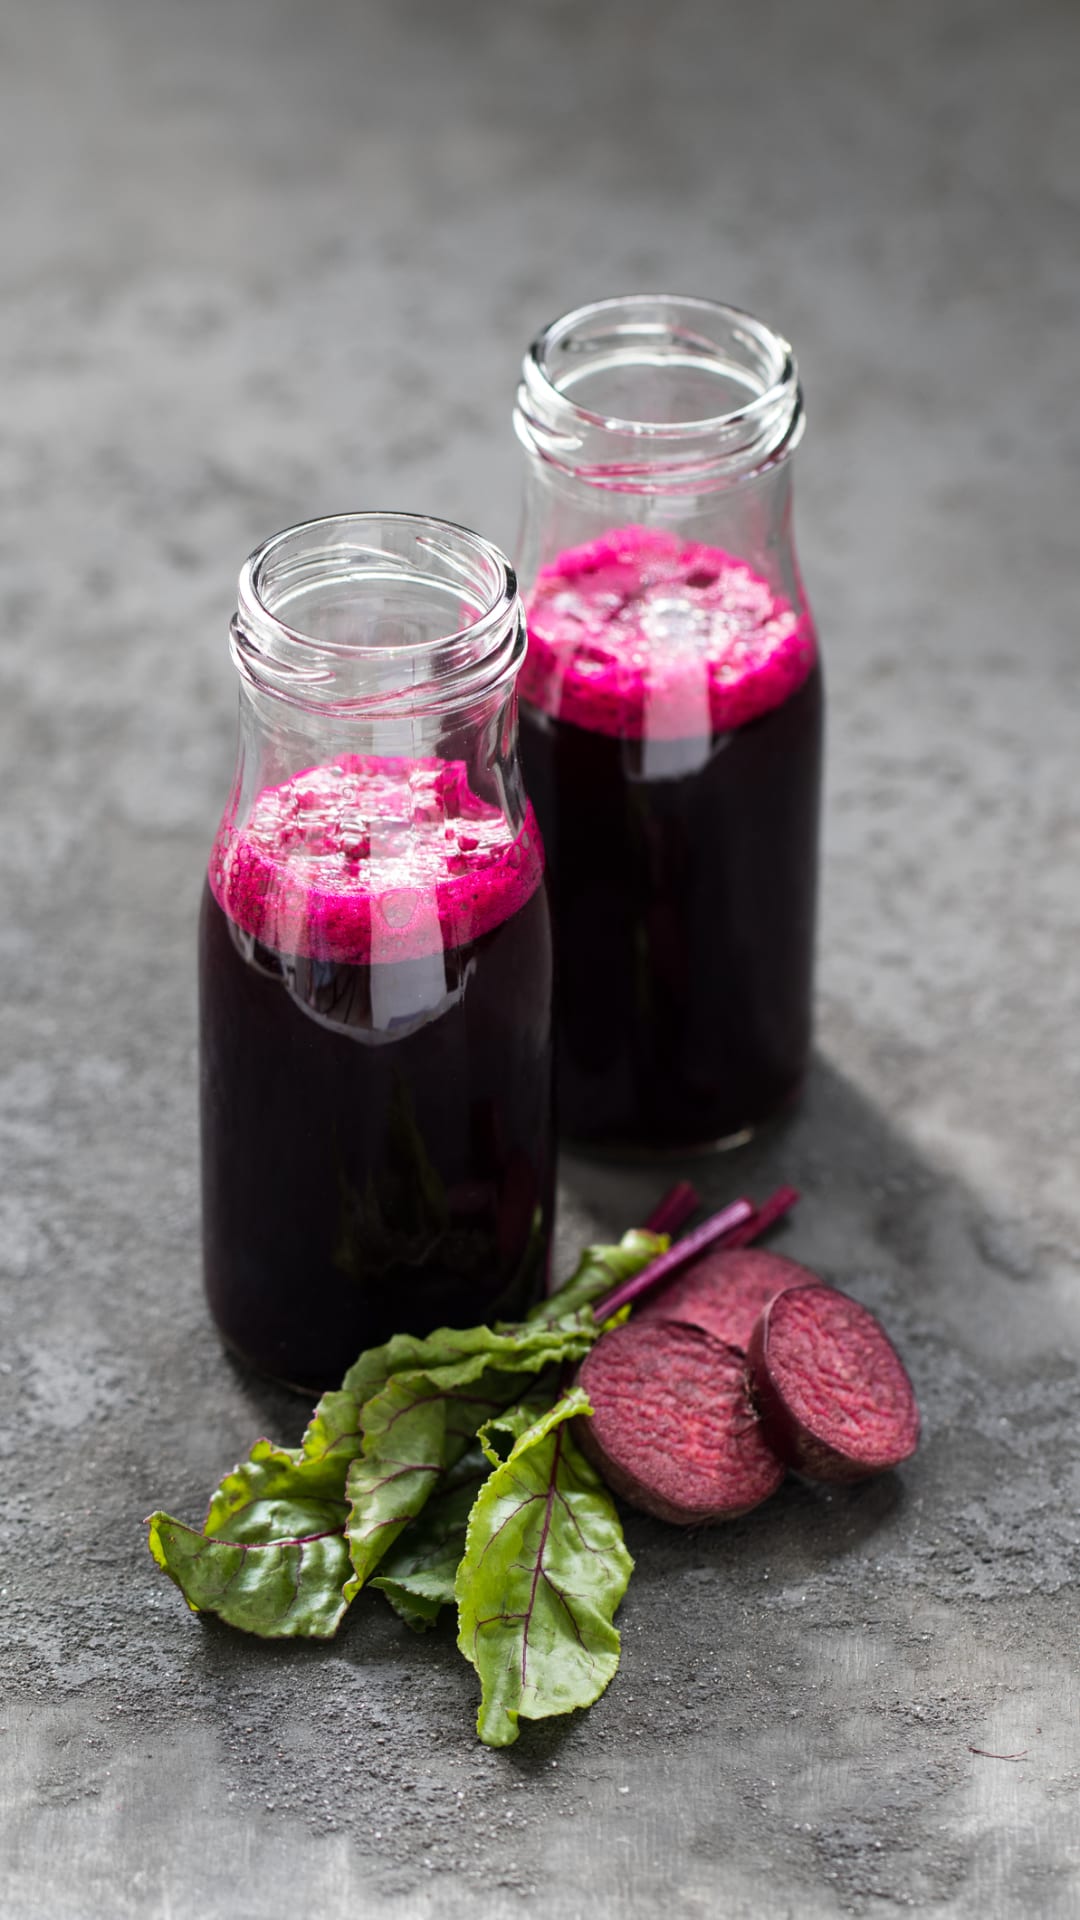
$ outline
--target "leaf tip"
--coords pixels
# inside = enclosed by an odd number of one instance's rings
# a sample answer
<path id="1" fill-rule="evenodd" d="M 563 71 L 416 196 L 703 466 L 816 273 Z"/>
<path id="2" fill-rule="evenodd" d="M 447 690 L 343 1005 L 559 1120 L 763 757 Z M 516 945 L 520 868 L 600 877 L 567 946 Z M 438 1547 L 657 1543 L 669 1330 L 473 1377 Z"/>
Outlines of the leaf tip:
<path id="1" fill-rule="evenodd" d="M 165 1549 L 161 1536 L 162 1523 L 168 1523 L 170 1517 L 161 1510 L 155 1510 L 152 1514 L 146 1517 L 142 1523 L 148 1528 L 147 1546 L 156 1563 L 165 1571 L 169 1571 Z"/>
<path id="2" fill-rule="evenodd" d="M 477 1733 L 481 1742 L 490 1748 L 504 1748 L 515 1743 L 520 1735 L 519 1714 L 513 1709 L 494 1706 L 482 1700 L 477 1720 Z"/>
<path id="3" fill-rule="evenodd" d="M 181 1591 L 186 1602 L 192 1612 L 198 1613 L 202 1610 L 191 1598 L 179 1574 L 170 1563 L 168 1547 L 163 1535 L 164 1527 L 174 1528 L 181 1524 L 162 1510 L 157 1510 L 143 1521 L 148 1528 L 147 1545 L 153 1559 Z"/>

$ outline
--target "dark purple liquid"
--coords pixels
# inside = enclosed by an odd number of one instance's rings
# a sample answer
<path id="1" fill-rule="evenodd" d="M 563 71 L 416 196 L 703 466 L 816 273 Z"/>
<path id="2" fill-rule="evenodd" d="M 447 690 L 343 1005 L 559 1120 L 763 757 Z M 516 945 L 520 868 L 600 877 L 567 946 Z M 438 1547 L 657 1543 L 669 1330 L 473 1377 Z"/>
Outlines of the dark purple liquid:
<path id="1" fill-rule="evenodd" d="M 522 706 L 521 747 L 526 784 L 544 837 L 558 945 L 560 1125 L 570 1140 L 600 1148 L 674 1148 L 727 1139 L 764 1121 L 797 1094 L 805 1072 L 810 1046 L 822 720 L 822 675 L 818 666 L 782 704 L 707 743 L 660 741 L 645 743 L 587 729 Z"/>
<path id="2" fill-rule="evenodd" d="M 202 1159 L 205 1278 L 212 1312 L 227 1342 L 257 1368 L 307 1389 L 335 1385 L 360 1352 L 394 1334 L 518 1317 L 544 1287 L 553 1205 L 551 946 L 548 903 L 532 813 L 516 842 L 493 811 L 472 801 L 454 764 L 344 761 L 263 792 L 243 830 L 222 829 L 204 896 L 200 930 Z M 273 931 L 288 928 L 301 952 L 282 953 Z"/>
<path id="3" fill-rule="evenodd" d="M 210 1306 L 226 1341 L 257 1368 L 300 1386 L 321 1389 L 336 1383 L 360 1352 L 395 1333 L 517 1317 L 543 1289 L 552 1212 L 554 1159 L 550 1114 L 550 947 L 544 888 L 506 921 L 465 949 L 390 965 L 396 979 L 375 984 L 405 1011 L 430 999 L 436 966 L 449 1002 L 401 1037 L 369 1042 L 373 967 L 286 961 L 238 934 L 207 887 L 201 916 L 202 1128 L 205 1274 Z"/>

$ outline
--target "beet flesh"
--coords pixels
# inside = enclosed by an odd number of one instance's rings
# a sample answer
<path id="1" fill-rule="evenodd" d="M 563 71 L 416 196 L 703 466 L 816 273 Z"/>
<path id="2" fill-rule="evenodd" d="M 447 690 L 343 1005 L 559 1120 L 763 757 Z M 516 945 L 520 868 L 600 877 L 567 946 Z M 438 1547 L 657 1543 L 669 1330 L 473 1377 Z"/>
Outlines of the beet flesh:
<path id="1" fill-rule="evenodd" d="M 727 1251 L 719 1249 L 704 1254 L 692 1267 L 635 1310 L 634 1323 L 663 1318 L 700 1327 L 725 1343 L 745 1351 L 762 1310 L 779 1292 L 816 1281 L 816 1275 L 788 1258 L 757 1249 Z"/>
<path id="2" fill-rule="evenodd" d="M 872 1312 L 846 1295 L 819 1283 L 792 1288 L 776 1296 L 763 1310 L 750 1340 L 747 1355 L 751 1386 L 767 1440 L 782 1460 L 811 1478 L 834 1482 L 852 1481 L 897 1466 L 916 1450 L 921 1425 L 913 1388 L 900 1357 Z"/>
<path id="3" fill-rule="evenodd" d="M 733 1518 L 757 1506 L 780 1486 L 785 1469 L 766 1441 L 748 1390 L 744 1356 L 703 1329 L 652 1316 L 633 1320 L 604 1334 L 583 1362 L 578 1376 L 593 1408 L 593 1416 L 577 1423 L 578 1442 L 611 1488 L 636 1507 L 674 1524 L 695 1525 Z"/>

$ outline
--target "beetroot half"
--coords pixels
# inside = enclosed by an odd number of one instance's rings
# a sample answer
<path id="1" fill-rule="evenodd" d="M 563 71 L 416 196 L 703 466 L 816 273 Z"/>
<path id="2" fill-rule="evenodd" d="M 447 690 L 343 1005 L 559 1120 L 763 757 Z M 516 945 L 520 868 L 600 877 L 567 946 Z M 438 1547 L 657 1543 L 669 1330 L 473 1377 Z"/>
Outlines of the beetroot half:
<path id="1" fill-rule="evenodd" d="M 902 1362 L 874 1314 L 850 1297 L 822 1284 L 787 1289 L 765 1307 L 751 1337 L 747 1357 L 752 1389 L 769 1443 L 786 1463 L 815 1479 L 845 1483 L 898 1465 L 915 1451 L 921 1426 L 914 1391 Z"/>
<path id="2" fill-rule="evenodd" d="M 761 1503 L 780 1486 L 785 1469 L 764 1439 L 761 1423 L 749 1397 L 744 1356 L 697 1327 L 652 1317 L 624 1324 L 603 1335 L 583 1362 L 578 1378 L 595 1412 L 577 1424 L 578 1441 L 610 1487 L 633 1505 L 674 1524 L 695 1525 L 736 1517 Z"/>
<path id="3" fill-rule="evenodd" d="M 663 1318 L 697 1326 L 727 1344 L 745 1351 L 763 1308 L 781 1291 L 808 1284 L 817 1278 L 793 1260 L 765 1251 L 749 1249 L 725 1252 L 719 1249 L 704 1254 L 692 1267 L 635 1310 L 635 1324 L 650 1319 Z"/>

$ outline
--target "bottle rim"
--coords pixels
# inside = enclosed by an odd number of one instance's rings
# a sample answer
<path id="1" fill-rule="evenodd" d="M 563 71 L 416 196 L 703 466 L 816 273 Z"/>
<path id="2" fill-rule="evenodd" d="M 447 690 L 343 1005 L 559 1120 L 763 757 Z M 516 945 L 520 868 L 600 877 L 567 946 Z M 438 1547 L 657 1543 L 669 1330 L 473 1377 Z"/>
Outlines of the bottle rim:
<path id="1" fill-rule="evenodd" d="M 634 293 L 599 300 L 569 311 L 541 330 L 524 357 L 514 416 L 516 429 L 527 450 L 542 461 L 588 483 L 621 491 L 696 491 L 726 485 L 787 458 L 799 441 L 805 420 L 797 364 L 789 342 L 743 309 L 709 299 L 670 293 Z M 699 380 L 714 376 L 725 383 L 725 404 L 711 411 L 667 419 L 609 411 L 589 405 L 572 390 L 597 374 L 617 369 L 624 376 L 637 368 L 648 375 L 649 394 L 654 395 L 665 372 L 692 368 Z M 731 403 L 731 388 L 743 388 L 747 398 Z"/>
<path id="2" fill-rule="evenodd" d="M 376 510 L 348 512 L 299 523 L 272 535 L 251 553 L 239 573 L 237 608 L 230 627 L 230 651 L 242 678 L 254 687 L 304 709 L 384 716 L 457 707 L 514 679 L 525 653 L 524 621 L 514 568 L 497 547 L 466 527 L 428 515 Z M 343 593 L 358 637 L 340 635 Z M 294 611 L 302 602 L 307 617 L 301 622 Z M 446 626 L 438 617 L 445 602 Z"/>

